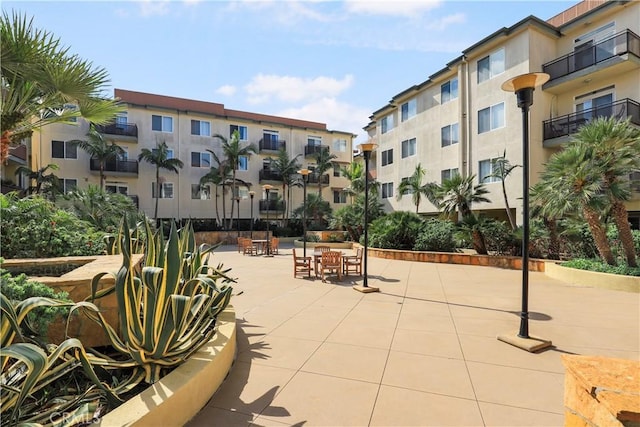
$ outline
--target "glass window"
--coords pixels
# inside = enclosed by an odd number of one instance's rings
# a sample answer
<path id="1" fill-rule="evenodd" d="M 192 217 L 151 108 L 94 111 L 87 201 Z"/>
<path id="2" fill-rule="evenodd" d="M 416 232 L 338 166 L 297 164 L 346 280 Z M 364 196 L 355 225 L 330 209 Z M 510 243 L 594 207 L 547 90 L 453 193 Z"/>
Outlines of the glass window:
<path id="1" fill-rule="evenodd" d="M 488 56 L 481 59 L 477 62 L 478 72 L 478 83 L 488 80 L 497 76 L 505 71 L 505 51 L 503 47 Z"/>
<path id="2" fill-rule="evenodd" d="M 382 151 L 382 166 L 385 166 L 393 163 L 393 149 L 389 149 L 389 150 Z"/>
<path id="3" fill-rule="evenodd" d="M 459 174 L 458 168 L 453 168 L 451 169 L 446 169 L 441 171 L 441 183 L 442 183 L 446 180 L 448 180 Z"/>
<path id="4" fill-rule="evenodd" d="M 480 183 L 486 183 L 499 182 L 501 178 L 490 176 L 495 170 L 495 162 L 499 159 L 495 158 L 493 159 L 489 159 L 483 160 L 479 162 L 479 171 L 478 175 Z"/>
<path id="5" fill-rule="evenodd" d="M 163 198 L 172 199 L 173 197 L 173 183 L 169 183 L 165 182 L 160 184 L 160 197 L 158 198 Z M 156 182 L 152 183 L 152 198 L 156 199 L 156 193 L 157 195 L 156 188 Z"/>
<path id="6" fill-rule="evenodd" d="M 341 175 L 341 168 L 340 164 L 336 163 L 334 163 L 333 166 L 333 176 L 336 177 L 340 177 Z"/>
<path id="7" fill-rule="evenodd" d="M 68 193 L 73 191 L 76 190 L 77 186 L 77 179 L 60 179 L 59 182 L 61 188 L 63 192 L 64 193 Z"/>
<path id="8" fill-rule="evenodd" d="M 347 197 L 346 193 L 341 190 L 334 190 L 333 193 L 334 199 L 334 203 L 339 204 L 343 204 L 347 202 Z"/>
<path id="9" fill-rule="evenodd" d="M 307 144 L 310 146 L 318 146 L 322 145 L 322 137 L 310 136 L 308 138 Z"/>
<path id="10" fill-rule="evenodd" d="M 58 141 L 52 140 L 52 158 L 71 159 L 77 159 L 77 145 L 73 144 L 69 141 Z"/>
<path id="11" fill-rule="evenodd" d="M 478 134 L 497 129 L 498 128 L 504 127 L 505 120 L 504 119 L 504 103 L 500 103 L 484 109 L 478 111 Z"/>
<path id="12" fill-rule="evenodd" d="M 406 191 L 403 195 L 413 194 L 413 192 L 414 192 L 412 187 L 407 187 Z M 409 181 L 410 178 L 408 177 L 403 177 L 401 180 L 403 183 Z"/>
<path id="13" fill-rule="evenodd" d="M 116 193 L 126 195 L 128 194 L 128 188 L 127 186 L 123 186 L 116 184 L 106 184 L 105 187 L 105 191 L 111 193 Z"/>
<path id="14" fill-rule="evenodd" d="M 207 152 L 191 152 L 191 166 L 194 167 L 211 168 L 211 154 Z"/>
<path id="15" fill-rule="evenodd" d="M 346 152 L 347 150 L 347 143 L 346 139 L 334 139 L 333 144 L 333 151 L 336 152 Z"/>
<path id="16" fill-rule="evenodd" d="M 211 136 L 210 126 L 210 122 L 206 121 L 195 120 L 191 120 L 191 134 L 194 135 L 207 136 Z"/>
<path id="17" fill-rule="evenodd" d="M 173 121 L 172 117 L 162 116 L 156 115 L 152 115 L 152 131 L 158 131 L 170 133 L 173 132 Z"/>
<path id="18" fill-rule="evenodd" d="M 441 104 L 443 104 L 457 98 L 458 96 L 458 80 L 459 79 L 455 78 L 441 85 Z"/>
<path id="19" fill-rule="evenodd" d="M 393 115 L 388 115 L 381 119 L 381 133 L 385 133 L 392 130 L 394 127 Z"/>
<path id="20" fill-rule="evenodd" d="M 208 185 L 202 186 L 199 184 L 191 184 L 191 198 L 195 200 L 210 200 L 211 198 L 210 188 Z"/>
<path id="21" fill-rule="evenodd" d="M 239 133 L 239 140 L 242 141 L 246 141 L 248 138 L 248 130 L 246 126 L 234 125 L 230 125 L 230 138 L 232 134 L 233 135 L 234 131 L 238 131 Z"/>
<path id="22" fill-rule="evenodd" d="M 240 156 L 238 159 L 238 169 L 236 170 L 242 171 L 246 171 L 248 170 L 248 166 L 249 160 L 248 156 Z"/>
<path id="23" fill-rule="evenodd" d="M 387 183 L 383 183 L 381 186 L 382 196 L 380 196 L 384 199 L 393 197 L 393 184 L 394 183 L 391 182 Z"/>
<path id="24" fill-rule="evenodd" d="M 417 104 L 416 99 L 413 99 L 401 105 L 401 121 L 403 122 L 415 116 L 417 112 Z"/>
<path id="25" fill-rule="evenodd" d="M 417 139 L 413 138 L 411 139 L 402 141 L 401 145 L 402 145 L 401 149 L 402 153 L 401 154 L 402 158 L 404 158 L 415 155 L 416 153 L 416 140 Z"/>
<path id="26" fill-rule="evenodd" d="M 458 123 L 450 125 L 441 128 L 441 146 L 444 147 L 458 143 L 459 141 Z"/>

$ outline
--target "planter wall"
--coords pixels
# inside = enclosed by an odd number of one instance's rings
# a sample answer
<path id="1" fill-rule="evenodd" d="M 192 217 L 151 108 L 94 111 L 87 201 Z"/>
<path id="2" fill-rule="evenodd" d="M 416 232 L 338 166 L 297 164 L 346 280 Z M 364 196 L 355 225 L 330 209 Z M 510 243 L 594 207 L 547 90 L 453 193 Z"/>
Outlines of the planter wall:
<path id="1" fill-rule="evenodd" d="M 577 269 L 562 266 L 553 262 L 548 262 L 546 267 L 545 274 L 555 279 L 577 285 L 595 287 L 629 292 L 640 293 L 640 277 L 618 275 Z"/>
<path id="2" fill-rule="evenodd" d="M 196 244 L 200 245 L 203 243 L 214 245 L 219 243 L 231 245 L 237 244 L 238 231 L 213 231 L 205 232 L 201 231 L 199 232 L 195 232 L 195 236 Z M 250 238 L 252 235 L 254 239 L 267 239 L 267 231 L 253 231 L 253 234 L 249 231 L 240 231 L 240 237 Z M 271 230 L 268 235 L 272 236 Z"/>

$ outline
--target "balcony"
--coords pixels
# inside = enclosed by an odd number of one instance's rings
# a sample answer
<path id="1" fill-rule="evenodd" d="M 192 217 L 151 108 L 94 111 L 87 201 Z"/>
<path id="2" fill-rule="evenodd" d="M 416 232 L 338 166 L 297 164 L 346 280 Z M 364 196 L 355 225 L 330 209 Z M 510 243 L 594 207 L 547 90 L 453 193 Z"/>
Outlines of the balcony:
<path id="1" fill-rule="evenodd" d="M 329 179 L 330 179 L 328 174 L 319 175 L 315 173 L 312 173 L 308 175 L 308 179 L 307 184 L 315 184 L 328 185 L 329 183 Z"/>
<path id="2" fill-rule="evenodd" d="M 551 147 L 556 146 L 568 140 L 568 136 L 577 132 L 581 126 L 598 117 L 615 117 L 623 120 L 630 117 L 631 123 L 640 126 L 640 103 L 627 98 L 613 103 L 607 104 L 582 111 L 543 121 L 543 141 L 545 147 Z"/>
<path id="3" fill-rule="evenodd" d="M 611 74 L 611 67 L 615 66 L 621 68 L 617 72 L 622 73 L 638 67 L 637 61 L 629 60 L 629 54 L 640 59 L 640 37 L 628 29 L 596 44 L 579 49 L 543 65 L 543 71 L 550 75 L 550 80 L 542 87 L 546 90 L 568 83 L 580 84 L 587 75 L 591 79 L 603 77 Z M 568 86 L 562 90 L 567 90 L 572 88 Z"/>
<path id="4" fill-rule="evenodd" d="M 281 200 L 267 200 L 263 199 L 259 201 L 259 212 L 266 212 L 275 211 L 280 212 L 284 211 L 284 202 Z"/>
<path id="5" fill-rule="evenodd" d="M 138 175 L 138 161 L 132 160 L 125 160 L 113 159 L 105 162 L 104 172 L 125 174 Z M 98 159 L 91 158 L 90 161 L 90 171 L 100 171 L 100 163 Z"/>
<path id="6" fill-rule="evenodd" d="M 127 140 L 137 141 L 138 135 L 138 129 L 136 124 L 130 123 L 112 123 L 105 125 L 96 125 L 95 127 L 97 131 L 103 134 L 116 136 L 123 137 Z"/>
<path id="7" fill-rule="evenodd" d="M 282 182 L 283 180 L 282 175 L 279 173 L 271 170 L 263 169 L 259 171 L 259 181 L 277 181 Z"/>
<path id="8" fill-rule="evenodd" d="M 264 138 L 259 140 L 259 152 L 266 151 L 278 151 L 283 148 L 286 148 L 286 140 L 280 140 L 264 139 Z"/>
<path id="9" fill-rule="evenodd" d="M 311 145 L 309 144 L 305 146 L 305 157 L 309 156 L 313 156 L 320 152 L 324 150 L 325 151 L 329 152 L 329 147 L 324 145 Z"/>

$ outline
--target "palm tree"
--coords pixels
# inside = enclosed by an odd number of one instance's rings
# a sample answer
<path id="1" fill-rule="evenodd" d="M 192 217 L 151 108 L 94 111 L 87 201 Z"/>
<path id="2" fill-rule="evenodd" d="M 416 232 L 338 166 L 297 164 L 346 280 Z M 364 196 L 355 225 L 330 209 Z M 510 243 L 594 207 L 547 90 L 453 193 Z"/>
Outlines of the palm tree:
<path id="1" fill-rule="evenodd" d="M 238 130 L 235 130 L 231 136 L 230 140 L 220 134 L 214 135 L 214 138 L 220 139 L 222 143 L 222 150 L 232 171 L 232 197 L 238 197 L 236 179 L 236 173 L 239 164 L 240 158 L 258 152 L 258 150 L 254 143 L 243 147 L 240 144 L 240 134 Z M 232 202 L 231 213 L 231 219 L 233 219 L 234 208 Z"/>
<path id="2" fill-rule="evenodd" d="M 412 201 L 416 208 L 416 214 L 418 214 L 420 204 L 422 196 L 424 196 L 435 205 L 437 204 L 436 197 L 437 184 L 433 183 L 422 184 L 422 181 L 426 172 L 419 162 L 412 175 L 407 179 L 402 180 L 397 189 L 397 199 L 399 200 L 406 194 L 412 194 Z"/>
<path id="3" fill-rule="evenodd" d="M 176 158 L 169 158 L 169 150 L 167 145 L 164 141 L 161 143 L 156 145 L 155 149 L 150 150 L 147 148 L 143 148 L 137 160 L 147 162 L 156 167 L 156 178 L 155 183 L 156 195 L 154 215 L 154 220 L 157 220 L 158 210 L 158 203 L 160 196 L 160 168 L 178 173 L 178 168 L 183 168 L 183 162 Z"/>
<path id="4" fill-rule="evenodd" d="M 331 154 L 328 149 L 321 148 L 314 154 L 314 158 L 316 165 L 314 172 L 318 177 L 318 195 L 321 200 L 322 198 L 322 183 L 321 177 L 328 171 L 333 168 L 333 164 L 332 160 L 337 158 L 336 154 Z"/>
<path id="5" fill-rule="evenodd" d="M 43 193 L 45 189 L 55 192 L 59 184 L 59 178 L 53 173 L 45 173 L 49 170 L 58 170 L 59 166 L 56 164 L 49 164 L 34 171 L 25 166 L 18 167 L 15 172 L 16 175 L 23 174 L 29 179 L 30 184 L 35 180 L 35 185 L 30 185 L 27 189 L 27 194 L 39 194 Z"/>
<path id="6" fill-rule="evenodd" d="M 92 159 L 96 159 L 99 163 L 100 185 L 100 190 L 104 190 L 105 175 L 104 172 L 107 161 L 122 156 L 126 153 L 125 150 L 114 142 L 105 140 L 102 134 L 95 130 L 92 124 L 89 131 L 87 134 L 88 140 L 71 140 L 70 143 L 76 145 L 89 154 Z"/>
<path id="7" fill-rule="evenodd" d="M 506 157 L 506 149 L 505 149 L 502 156 L 493 160 L 493 172 L 484 178 L 492 177 L 500 179 L 501 182 L 506 211 L 512 230 L 517 230 L 517 225 L 510 208 L 507 195 L 505 181 L 509 174 L 516 168 L 521 165 L 512 165 Z"/>
<path id="8" fill-rule="evenodd" d="M 0 28 L 0 62 L 2 86 L 0 128 L 1 140 L 0 161 L 4 160 L 10 144 L 18 142 L 31 135 L 32 131 L 50 123 L 68 123 L 80 117 L 97 124 L 105 124 L 112 121 L 113 117 L 124 108 L 117 101 L 105 98 L 101 95 L 107 88 L 109 81 L 107 72 L 102 68 L 94 68 L 92 63 L 72 54 L 51 33 L 32 27 L 33 20 L 16 13 L 9 16 L 7 12 L 3 12 Z"/>
<path id="9" fill-rule="evenodd" d="M 341 168 L 340 172 L 342 176 L 347 178 L 350 182 L 349 186 L 342 190 L 349 195 L 353 204 L 354 199 L 358 194 L 362 194 L 364 192 L 365 188 L 364 174 L 365 170 L 363 163 L 357 162 L 352 162 L 346 167 Z"/>
<path id="10" fill-rule="evenodd" d="M 225 200 L 224 196 L 225 192 L 225 187 L 231 178 L 231 170 L 226 162 L 220 160 L 216 153 L 211 150 L 207 150 L 212 156 L 214 163 L 210 168 L 210 171 L 200 179 L 200 185 L 202 186 L 210 183 L 214 185 L 215 195 L 215 204 L 216 216 L 218 224 L 222 224 L 226 228 L 226 219 Z M 219 198 L 218 189 L 219 185 L 223 187 L 223 222 L 220 221 L 218 198 Z"/>
<path id="11" fill-rule="evenodd" d="M 290 203 L 290 195 L 286 191 L 287 187 L 293 185 L 297 180 L 297 172 L 301 166 L 297 159 L 302 155 L 298 154 L 292 159 L 290 159 L 286 148 L 282 147 L 278 152 L 278 156 L 274 159 L 271 159 L 271 169 L 282 177 L 282 195 L 288 194 L 285 207 L 283 211 L 283 221 L 285 218 L 286 213 Z"/>

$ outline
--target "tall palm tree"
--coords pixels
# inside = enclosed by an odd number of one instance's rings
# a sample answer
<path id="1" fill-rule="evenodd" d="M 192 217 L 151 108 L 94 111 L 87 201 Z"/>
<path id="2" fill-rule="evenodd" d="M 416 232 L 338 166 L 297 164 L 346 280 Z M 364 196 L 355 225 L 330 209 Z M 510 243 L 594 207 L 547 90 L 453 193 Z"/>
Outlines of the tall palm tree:
<path id="1" fill-rule="evenodd" d="M 156 178 L 155 183 L 156 195 L 154 215 L 154 220 L 157 220 L 158 212 L 158 203 L 160 196 L 160 169 L 171 171 L 178 173 L 178 169 L 183 167 L 183 162 L 176 158 L 169 158 L 169 150 L 167 145 L 164 141 L 161 143 L 156 145 L 155 149 L 150 150 L 147 148 L 143 148 L 138 158 L 139 161 L 144 161 L 156 167 Z"/>
<path id="2" fill-rule="evenodd" d="M 232 170 L 232 192 L 231 197 L 237 197 L 236 171 L 238 170 L 239 162 L 241 157 L 248 156 L 252 153 L 257 153 L 258 150 L 255 144 L 249 144 L 244 147 L 240 145 L 240 134 L 238 130 L 235 130 L 231 136 L 230 140 L 220 134 L 214 135 L 214 138 L 221 140 L 222 150 L 225 157 Z M 231 219 L 233 219 L 234 208 L 232 202 L 231 209 Z"/>
<path id="3" fill-rule="evenodd" d="M 29 180 L 30 185 L 27 190 L 27 194 L 42 194 L 45 189 L 55 192 L 59 183 L 59 178 L 52 172 L 47 174 L 47 170 L 58 170 L 59 166 L 56 164 L 49 164 L 36 170 L 32 170 L 26 166 L 21 166 L 16 169 L 15 175 L 24 174 Z M 35 180 L 35 186 L 30 184 Z"/>
<path id="4" fill-rule="evenodd" d="M 11 16 L 4 11 L 0 23 L 0 64 L 2 80 L 0 130 L 1 140 L 0 161 L 4 160 L 10 144 L 18 142 L 31 135 L 32 131 L 50 123 L 67 123 L 80 117 L 97 124 L 105 124 L 111 121 L 116 114 L 125 108 L 113 100 L 107 99 L 102 96 L 109 82 L 107 71 L 102 68 L 94 68 L 92 63 L 72 54 L 51 33 L 33 27 L 33 20 L 14 12 Z"/>
<path id="5" fill-rule="evenodd" d="M 314 173 L 318 175 L 318 195 L 321 200 L 322 198 L 322 183 L 321 177 L 328 171 L 333 168 L 333 160 L 338 157 L 334 154 L 330 153 L 328 149 L 321 149 L 314 154 L 314 158 L 316 165 Z"/>
<path id="6" fill-rule="evenodd" d="M 426 171 L 419 162 L 412 175 L 407 180 L 402 180 L 397 189 L 397 199 L 400 200 L 405 194 L 412 194 L 412 201 L 416 208 L 416 214 L 418 214 L 420 204 L 422 196 L 424 196 L 435 205 L 437 205 L 436 192 L 438 185 L 432 182 L 430 183 L 422 184 Z"/>
<path id="7" fill-rule="evenodd" d="M 354 199 L 358 194 L 362 194 L 365 190 L 365 186 L 364 175 L 365 169 L 363 164 L 359 162 L 351 162 L 347 167 L 343 167 L 340 171 L 341 175 L 349 180 L 350 185 L 342 190 L 349 195 L 353 204 Z"/>
<path id="8" fill-rule="evenodd" d="M 282 178 L 282 193 L 283 195 L 287 194 L 288 196 L 286 201 L 285 210 L 283 210 L 283 221 L 290 203 L 290 195 L 286 190 L 288 186 L 292 185 L 297 180 L 293 179 L 297 176 L 297 172 L 302 165 L 297 161 L 301 154 L 296 155 L 293 159 L 289 158 L 289 154 L 286 149 L 283 147 L 278 151 L 278 155 L 275 159 L 271 159 L 271 170 L 278 173 Z"/>
<path id="9" fill-rule="evenodd" d="M 104 139 L 103 135 L 96 130 L 92 124 L 87 135 L 88 140 L 71 140 L 70 143 L 76 145 L 89 154 L 92 159 L 96 159 L 99 163 L 100 185 L 100 190 L 104 190 L 105 174 L 104 172 L 107 161 L 125 155 L 125 150 L 113 141 L 108 141 Z"/>
<path id="10" fill-rule="evenodd" d="M 505 149 L 502 156 L 493 161 L 493 172 L 486 177 L 492 177 L 500 179 L 505 203 L 505 208 L 512 230 L 517 230 L 517 225 L 510 208 L 507 194 L 505 180 L 514 169 L 521 165 L 512 165 L 506 157 L 506 149 Z"/>
<path id="11" fill-rule="evenodd" d="M 213 184 L 215 192 L 215 206 L 217 222 L 225 227 L 226 227 L 226 219 L 225 200 L 224 196 L 226 183 L 231 179 L 231 170 L 225 161 L 221 161 L 215 152 L 211 150 L 207 150 L 212 156 L 213 162 L 208 173 L 203 176 L 200 180 L 200 185 Z M 223 188 L 223 222 L 220 221 L 219 207 L 218 200 L 219 198 L 218 189 L 221 185 Z"/>

